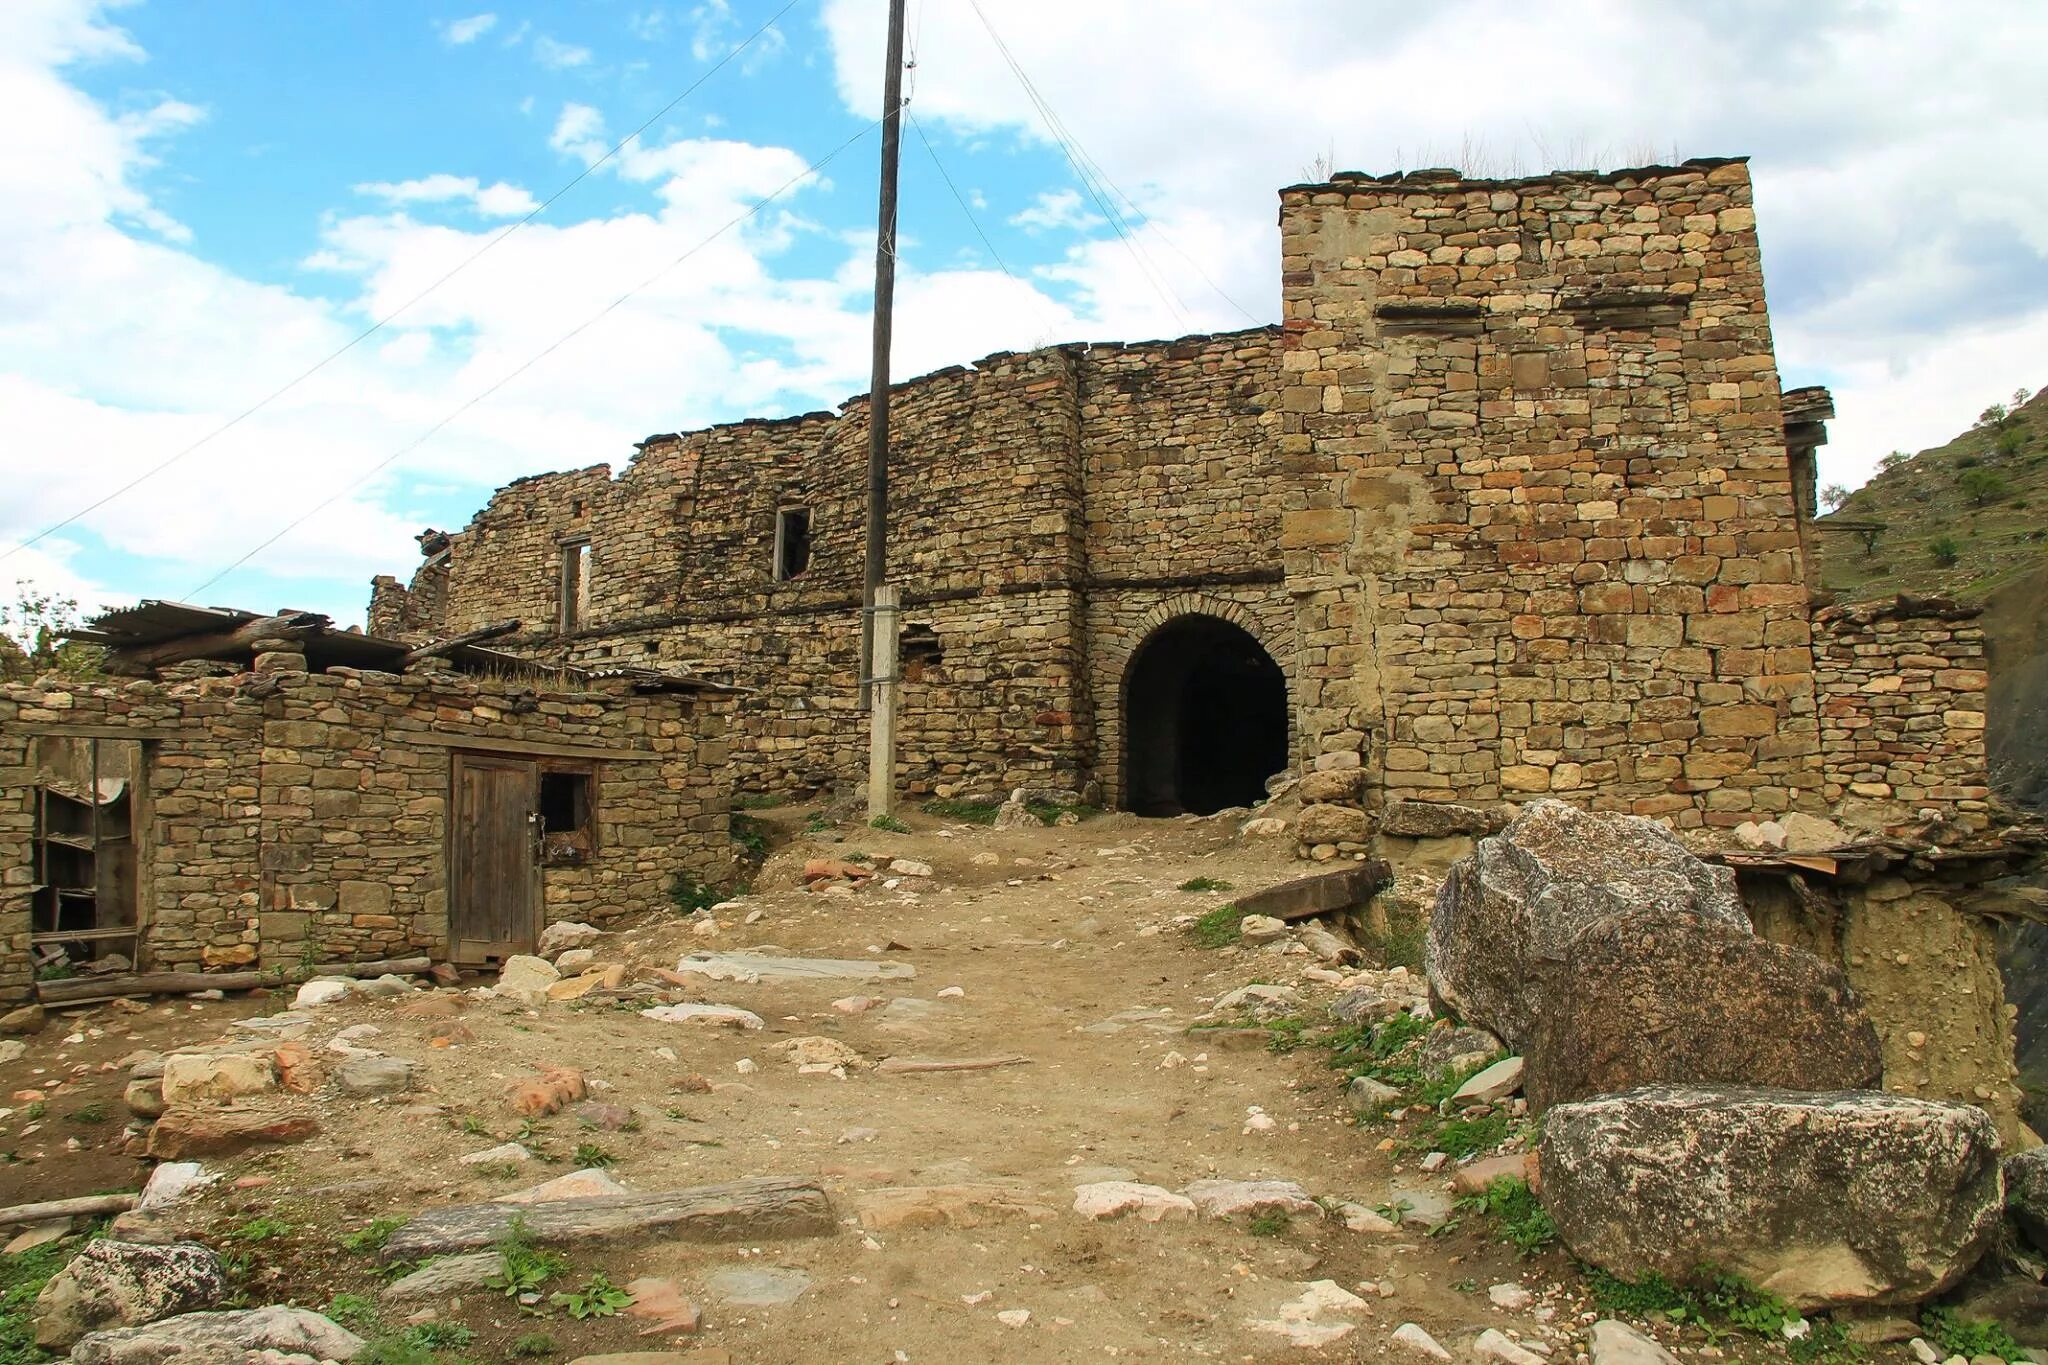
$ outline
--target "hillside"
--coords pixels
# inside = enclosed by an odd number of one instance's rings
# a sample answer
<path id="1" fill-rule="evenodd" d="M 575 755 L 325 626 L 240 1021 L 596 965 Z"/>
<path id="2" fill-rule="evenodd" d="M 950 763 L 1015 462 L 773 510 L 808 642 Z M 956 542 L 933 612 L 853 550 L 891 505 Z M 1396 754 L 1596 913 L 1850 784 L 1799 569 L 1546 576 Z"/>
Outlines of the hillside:
<path id="1" fill-rule="evenodd" d="M 1983 420 L 1946 444 L 1906 457 L 1896 451 L 1872 480 L 1817 523 L 1822 585 L 1843 600 L 1862 600 L 1902 593 L 1949 596 L 1980 603 L 2000 586 L 2048 563 L 2048 390 L 2015 409 L 1994 420 Z"/>

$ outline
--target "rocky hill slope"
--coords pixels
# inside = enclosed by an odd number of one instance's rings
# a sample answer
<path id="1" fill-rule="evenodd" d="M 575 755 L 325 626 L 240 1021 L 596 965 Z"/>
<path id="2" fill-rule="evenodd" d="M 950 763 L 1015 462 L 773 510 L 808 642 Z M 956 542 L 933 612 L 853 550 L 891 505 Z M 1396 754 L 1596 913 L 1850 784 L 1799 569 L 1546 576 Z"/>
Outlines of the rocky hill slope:
<path id="1" fill-rule="evenodd" d="M 1993 405 L 1978 422 L 1947 443 L 1912 455 L 1894 451 L 1872 481 L 1850 493 L 1818 523 L 1823 586 L 1842 600 L 1866 600 L 1900 593 L 1944 595 L 1979 604 L 2011 581 L 2048 567 L 2048 391 L 2027 399 L 2022 389 L 2019 402 Z"/>

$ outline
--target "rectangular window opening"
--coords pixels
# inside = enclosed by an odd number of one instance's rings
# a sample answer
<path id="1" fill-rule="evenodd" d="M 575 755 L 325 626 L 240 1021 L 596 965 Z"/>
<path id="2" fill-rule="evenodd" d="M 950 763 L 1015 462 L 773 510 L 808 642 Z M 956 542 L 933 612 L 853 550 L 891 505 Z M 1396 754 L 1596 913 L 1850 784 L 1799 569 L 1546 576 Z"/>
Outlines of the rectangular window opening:
<path id="1" fill-rule="evenodd" d="M 36 776 L 30 893 L 29 941 L 38 977 L 62 977 L 83 964 L 120 958 L 131 968 L 136 964 L 138 891 L 134 790 L 142 775 L 142 750 L 138 741 L 47 736 L 37 738 L 32 753 Z"/>
<path id="2" fill-rule="evenodd" d="M 565 542 L 560 548 L 561 557 L 560 574 L 561 630 L 566 633 L 582 629 L 588 617 L 592 555 L 590 541 Z"/>
<path id="3" fill-rule="evenodd" d="M 587 861 L 594 848 L 594 774 L 588 769 L 543 769 L 539 776 L 538 811 L 541 828 L 542 859 L 543 865 L 574 865 Z"/>
<path id="4" fill-rule="evenodd" d="M 774 545 L 773 576 L 776 581 L 785 581 L 801 575 L 808 567 L 811 553 L 810 512 L 808 508 L 786 508 L 778 511 Z"/>

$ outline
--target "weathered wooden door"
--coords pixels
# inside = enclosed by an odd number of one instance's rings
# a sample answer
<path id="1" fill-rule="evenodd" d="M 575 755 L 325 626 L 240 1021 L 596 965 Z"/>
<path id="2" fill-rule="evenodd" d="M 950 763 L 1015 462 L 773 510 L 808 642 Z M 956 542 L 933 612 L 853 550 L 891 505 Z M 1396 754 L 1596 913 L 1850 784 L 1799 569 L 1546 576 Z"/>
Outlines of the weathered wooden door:
<path id="1" fill-rule="evenodd" d="M 486 964 L 534 950 L 540 927 L 538 765 L 530 760 L 458 753 L 453 756 L 451 813 L 448 828 L 448 887 L 450 958 L 456 962 Z"/>

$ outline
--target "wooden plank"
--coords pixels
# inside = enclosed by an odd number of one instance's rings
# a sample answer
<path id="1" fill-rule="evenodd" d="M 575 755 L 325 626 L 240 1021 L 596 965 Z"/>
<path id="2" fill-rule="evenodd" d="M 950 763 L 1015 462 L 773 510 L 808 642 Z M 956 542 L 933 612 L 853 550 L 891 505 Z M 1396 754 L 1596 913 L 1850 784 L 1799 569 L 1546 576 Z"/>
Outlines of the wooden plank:
<path id="1" fill-rule="evenodd" d="M 19 1205 L 0 1209 L 0 1225 L 44 1222 L 66 1217 L 126 1212 L 136 1207 L 139 1201 L 139 1193 L 130 1192 L 87 1196 Z"/>
<path id="2" fill-rule="evenodd" d="M 454 650 L 511 634 L 520 629 L 521 622 L 515 618 L 490 624 L 477 630 L 446 638 L 409 651 L 399 662 L 401 667 L 443 655 Z"/>
<path id="3" fill-rule="evenodd" d="M 1392 883 L 1391 868 L 1385 860 L 1372 860 L 1335 872 L 1303 877 L 1236 898 L 1234 904 L 1247 914 L 1265 915 L 1288 922 L 1320 916 L 1361 904 Z"/>
<path id="4" fill-rule="evenodd" d="M 516 1217 L 535 1241 L 546 1244 L 615 1237 L 619 1238 L 712 1241 L 768 1241 L 786 1237 L 831 1235 L 837 1228 L 826 1192 L 814 1181 L 776 1176 L 700 1186 L 662 1193 L 622 1195 L 521 1204 L 489 1203 L 451 1206 L 424 1211 L 394 1232 L 379 1254 L 385 1263 L 486 1248 L 510 1232 Z"/>
<path id="5" fill-rule="evenodd" d="M 486 736 L 458 735 L 441 732 L 405 736 L 403 742 L 475 753 L 480 756 L 499 754 L 522 756 L 576 758 L 604 761 L 639 762 L 657 762 L 664 756 L 641 750 L 629 750 L 493 738 Z"/>
<path id="6" fill-rule="evenodd" d="M 331 624 L 329 618 L 318 613 L 294 612 L 251 619 L 228 629 L 175 637 L 146 644 L 107 647 L 105 670 L 116 675 L 146 674 L 164 665 L 198 659 L 237 657 L 259 641 L 271 639 L 304 639 Z"/>
<path id="7" fill-rule="evenodd" d="M 274 987 L 299 978 L 297 973 L 280 968 L 228 973 L 186 972 L 106 975 L 35 983 L 40 1002 L 55 1005 L 88 1003 L 112 999 L 167 994 L 181 994 L 214 989 L 229 991 Z M 314 968 L 311 975 L 326 976 L 420 975 L 432 966 L 430 958 L 416 957 L 363 962 L 322 964 Z M 82 936 L 59 932 L 47 936 L 55 941 Z"/>
<path id="8" fill-rule="evenodd" d="M 879 1074 L 911 1075 L 982 1071 L 1030 1063 L 1030 1057 L 1016 1054 L 979 1058 L 943 1059 L 891 1057 L 883 1059 L 876 1068 Z"/>

